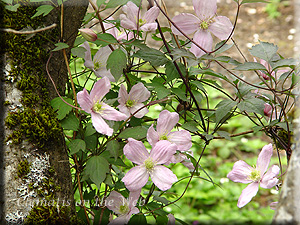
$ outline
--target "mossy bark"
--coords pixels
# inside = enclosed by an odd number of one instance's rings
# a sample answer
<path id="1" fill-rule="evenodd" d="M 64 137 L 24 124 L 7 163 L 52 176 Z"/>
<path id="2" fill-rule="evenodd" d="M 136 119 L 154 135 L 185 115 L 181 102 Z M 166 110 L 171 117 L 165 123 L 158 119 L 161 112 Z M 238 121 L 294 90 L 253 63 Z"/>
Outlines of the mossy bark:
<path id="1" fill-rule="evenodd" d="M 22 3 L 17 12 L 4 11 L 3 21 L 6 27 L 19 30 L 29 26 L 35 29 L 55 23 L 59 25 L 54 29 L 40 33 L 27 40 L 25 35 L 6 33 L 4 38 L 5 42 L 4 56 L 4 71 L 1 75 L 1 93 L 5 93 L 0 97 L 1 111 L 3 119 L 0 133 L 5 133 L 1 138 L 3 144 L 4 160 L 1 165 L 1 170 L 4 178 L 5 190 L 4 194 L 5 200 L 5 213 L 1 215 L 0 220 L 5 222 L 4 216 L 14 213 L 28 215 L 32 209 L 32 202 L 36 202 L 36 198 L 59 201 L 69 207 L 67 216 L 64 210 L 64 217 L 70 218 L 75 214 L 74 197 L 68 155 L 63 134 L 55 113 L 50 104 L 51 99 L 58 96 L 46 72 L 46 64 L 50 54 L 53 54 L 49 65 L 49 71 L 60 93 L 64 93 L 68 76 L 66 66 L 62 52 L 51 52 L 55 48 L 54 43 L 65 41 L 69 46 L 73 46 L 78 31 L 80 27 L 88 5 L 88 0 L 69 0 L 64 4 L 63 17 L 63 40 L 61 40 L 60 25 L 61 11 L 59 7 L 55 9 L 46 17 L 41 16 L 31 19 L 37 6 L 27 1 L 17 1 Z M 41 188 L 37 187 L 33 188 L 34 184 L 25 184 L 31 180 L 24 174 L 20 177 L 18 172 L 23 164 L 24 160 L 28 160 L 29 165 L 39 161 L 49 161 L 49 171 L 43 171 L 44 183 Z M 20 195 L 20 186 L 29 185 L 29 191 L 41 190 L 36 196 L 29 194 L 24 200 Z M 67 57 L 70 58 L 70 49 L 66 49 Z M 37 176 L 30 173 L 28 176 Z M 4 202 L 0 200 L 1 206 Z"/>

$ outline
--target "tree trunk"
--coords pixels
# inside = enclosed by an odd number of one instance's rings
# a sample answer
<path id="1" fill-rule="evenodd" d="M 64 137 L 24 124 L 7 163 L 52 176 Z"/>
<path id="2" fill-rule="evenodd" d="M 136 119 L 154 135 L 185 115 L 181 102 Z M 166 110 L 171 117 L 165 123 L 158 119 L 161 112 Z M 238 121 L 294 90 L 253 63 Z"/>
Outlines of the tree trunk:
<path id="1" fill-rule="evenodd" d="M 71 219 L 75 214 L 74 196 L 67 149 L 65 143 L 63 134 L 55 113 L 50 104 L 51 99 L 58 96 L 46 72 L 46 66 L 51 50 L 55 48 L 53 43 L 64 42 L 73 47 L 74 42 L 87 8 L 88 0 L 70 0 L 64 3 L 63 18 L 63 40 L 61 40 L 60 29 L 60 7 L 55 8 L 47 17 L 39 16 L 31 20 L 36 8 L 32 3 L 20 6 L 17 12 L 5 11 L 3 20 L 5 27 L 20 30 L 29 26 L 35 29 L 55 24 L 59 25 L 56 28 L 39 33 L 27 40 L 25 35 L 5 33 L 5 41 L 4 60 L 3 64 L 4 70 L 1 77 L 1 115 L 3 119 L 1 125 L 1 139 L 3 156 L 0 160 L 2 173 L 0 178 L 4 178 L 5 193 L 4 193 L 5 205 L 2 197 L 0 201 L 1 207 L 5 211 L 0 216 L 0 221 L 14 223 L 25 220 L 29 223 L 38 223 L 43 224 L 46 220 L 52 224 L 69 224 Z M 53 52 L 49 67 L 49 71 L 60 93 L 64 94 L 66 84 L 68 77 L 66 66 L 62 52 Z M 66 50 L 68 60 L 70 56 L 70 48 Z"/>

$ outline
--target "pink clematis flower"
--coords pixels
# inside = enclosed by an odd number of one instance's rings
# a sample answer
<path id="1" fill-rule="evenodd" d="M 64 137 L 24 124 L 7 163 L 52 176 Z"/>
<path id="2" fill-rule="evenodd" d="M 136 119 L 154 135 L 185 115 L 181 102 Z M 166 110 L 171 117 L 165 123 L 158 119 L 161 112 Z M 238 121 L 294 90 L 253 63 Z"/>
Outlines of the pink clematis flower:
<path id="1" fill-rule="evenodd" d="M 131 215 L 139 213 L 139 209 L 136 206 L 141 190 L 139 190 L 134 192 L 130 192 L 129 197 L 128 199 L 124 198 L 121 194 L 113 190 L 107 198 L 105 202 L 106 207 L 114 212 L 119 215 L 118 217 L 110 222 L 109 225 L 120 225 L 127 224 L 130 219 Z"/>
<path id="2" fill-rule="evenodd" d="M 128 34 L 124 32 L 119 31 L 115 26 L 115 25 L 111 23 L 106 22 L 104 23 L 104 27 L 106 31 L 106 32 L 114 36 L 118 41 L 127 40 L 132 40 L 130 39 L 134 38 L 134 33 L 130 31 Z M 106 20 L 110 21 L 108 20 L 114 20 L 114 18 L 113 17 L 110 17 Z"/>
<path id="3" fill-rule="evenodd" d="M 172 20 L 180 30 L 184 33 L 188 35 L 194 33 L 193 40 L 195 42 L 205 50 L 209 52 L 212 50 L 213 39 L 210 33 L 214 34 L 217 37 L 221 40 L 226 40 L 229 36 L 233 28 L 231 21 L 225 16 L 216 16 L 217 4 L 217 0 L 193 0 L 193 4 L 195 12 L 197 16 L 189 13 L 182 13 L 174 17 Z M 196 57 L 200 57 L 206 53 L 203 51 L 194 44 L 192 44 L 190 50 Z M 183 35 L 180 31 L 173 26 L 171 28 L 173 33 L 177 35 Z"/>
<path id="4" fill-rule="evenodd" d="M 264 71 L 259 71 L 261 70 L 258 71 L 259 75 L 265 79 L 266 80 L 270 80 L 270 76 L 271 77 L 275 78 L 276 72 L 274 71 L 272 71 L 271 65 L 266 61 L 262 59 L 260 59 L 260 64 L 261 64 L 265 67 L 267 71 L 266 72 Z M 288 72 L 288 70 L 284 69 L 280 69 L 282 70 L 277 70 L 277 74 L 280 75 L 286 72 Z M 257 61 L 254 57 L 254 62 L 258 62 Z"/>
<path id="5" fill-rule="evenodd" d="M 270 167 L 268 171 L 267 171 L 273 151 L 272 143 L 264 146 L 258 157 L 256 167 L 251 167 L 245 162 L 241 160 L 237 161 L 234 165 L 232 171 L 228 173 L 227 177 L 234 182 L 246 183 L 250 183 L 242 192 L 239 198 L 237 206 L 240 208 L 248 204 L 258 191 L 259 185 L 263 188 L 267 188 L 268 189 L 273 187 L 277 184 L 278 180 L 276 177 L 279 173 L 280 169 L 278 166 L 274 165 Z"/>
<path id="6" fill-rule="evenodd" d="M 159 114 L 159 118 L 157 120 L 156 132 L 152 124 L 148 130 L 147 135 L 147 139 L 151 146 L 154 146 L 158 141 L 163 140 L 167 140 L 172 143 L 176 144 L 177 148 L 177 150 L 182 151 L 186 151 L 190 149 L 192 145 L 191 138 L 191 136 L 189 132 L 185 130 L 176 131 L 172 132 L 171 131 L 178 122 L 179 120 L 179 115 L 175 112 L 169 112 L 168 110 L 164 110 Z"/>
<path id="7" fill-rule="evenodd" d="M 138 83 L 132 87 L 129 93 L 130 94 L 128 94 L 124 85 L 122 83 L 119 92 L 118 101 L 120 104 L 118 107 L 122 113 L 126 114 L 128 117 L 140 108 L 144 106 L 143 102 L 147 100 L 150 96 L 150 92 L 147 89 L 143 84 L 144 83 Z M 150 111 L 146 108 L 144 108 L 138 112 L 134 115 L 137 118 L 141 118 Z"/>
<path id="8" fill-rule="evenodd" d="M 158 7 L 156 6 L 151 7 L 144 15 L 143 17 L 140 16 L 142 12 L 139 12 L 139 8 L 132 2 L 130 0 L 127 4 L 122 7 L 122 9 L 125 14 L 121 14 L 120 16 L 121 26 L 124 28 L 132 30 L 138 30 L 139 26 L 139 30 L 146 31 L 151 31 L 156 30 L 157 26 L 158 25 L 154 22 L 158 16 L 160 11 Z"/>
<path id="9" fill-rule="evenodd" d="M 78 103 L 84 111 L 91 114 L 92 123 L 97 132 L 110 136 L 113 134 L 113 131 L 104 120 L 104 119 L 108 120 L 119 121 L 127 119 L 127 116 L 108 105 L 102 101 L 103 97 L 108 93 L 111 87 L 109 79 L 105 77 L 96 82 L 93 88 L 89 94 L 85 88 L 77 94 Z"/>
<path id="10" fill-rule="evenodd" d="M 92 29 L 88 28 L 83 28 L 78 30 L 80 31 L 80 32 L 83 37 L 88 41 L 96 41 L 97 39 L 97 35 Z"/>
<path id="11" fill-rule="evenodd" d="M 84 47 L 86 49 L 85 56 L 85 61 L 84 66 L 85 66 L 93 71 L 97 77 L 108 77 L 111 82 L 115 82 L 115 78 L 112 75 L 110 71 L 106 69 L 106 63 L 108 58 L 112 51 L 111 50 L 108 46 L 103 47 L 99 49 L 93 58 L 93 61 L 91 55 L 91 50 L 88 42 L 87 41 L 80 45 L 80 47 Z"/>
<path id="12" fill-rule="evenodd" d="M 125 145 L 123 150 L 126 157 L 134 163 L 138 165 L 130 169 L 123 178 L 122 180 L 129 191 L 135 191 L 141 189 L 147 182 L 150 176 L 153 182 L 159 189 L 163 191 L 168 190 L 177 179 L 176 175 L 169 169 L 162 165 L 169 160 L 176 151 L 177 146 L 165 140 L 159 142 L 154 146 L 149 154 L 142 142 L 131 138 L 129 138 L 127 144 Z"/>

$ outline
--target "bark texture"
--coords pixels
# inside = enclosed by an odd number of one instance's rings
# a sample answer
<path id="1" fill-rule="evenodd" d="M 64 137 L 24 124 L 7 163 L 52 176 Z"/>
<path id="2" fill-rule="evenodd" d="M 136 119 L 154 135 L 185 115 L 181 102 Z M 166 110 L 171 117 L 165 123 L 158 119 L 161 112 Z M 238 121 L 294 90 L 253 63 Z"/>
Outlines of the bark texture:
<path id="1" fill-rule="evenodd" d="M 73 46 L 78 30 L 80 27 L 88 5 L 88 0 L 70 0 L 64 4 L 63 23 L 63 41 L 60 35 L 60 12 L 59 8 L 53 10 L 46 18 L 41 17 L 30 19 L 34 12 L 32 3 L 22 5 L 16 13 L 6 12 L 4 17 L 5 27 L 18 30 L 22 29 L 21 24 L 14 21 L 16 16 L 24 18 L 24 23 L 36 23 L 36 26 L 32 25 L 33 29 L 48 26 L 54 23 L 58 25 L 55 29 L 41 33 L 26 41 L 26 35 L 7 34 L 5 42 L 5 51 L 2 57 L 3 69 L 1 76 L 0 104 L 2 117 L 0 130 L 1 134 L 2 152 L 0 175 L 3 180 L 0 187 L 5 189 L 4 194 L 0 201 L 2 211 L 0 219 L 4 225 L 5 221 L 14 223 L 23 221 L 30 212 L 35 204 L 39 204 L 44 201 L 44 206 L 54 207 L 63 205 L 67 206 L 69 215 L 64 218 L 71 218 L 75 213 L 73 190 L 68 155 L 61 128 L 50 105 L 50 100 L 57 96 L 55 90 L 46 73 L 46 64 L 55 43 L 65 41 L 69 46 Z M 49 66 L 49 71 L 61 94 L 63 94 L 68 77 L 66 66 L 62 52 L 58 51 L 53 53 Z M 44 35 L 54 43 L 47 41 L 40 35 Z M 27 63 L 31 61 L 33 68 L 29 69 Z M 70 55 L 70 48 L 66 50 L 68 59 Z M 25 13 L 24 8 L 30 9 Z M 26 130 L 28 126 L 32 131 Z M 35 67 L 39 64 L 40 68 Z"/>

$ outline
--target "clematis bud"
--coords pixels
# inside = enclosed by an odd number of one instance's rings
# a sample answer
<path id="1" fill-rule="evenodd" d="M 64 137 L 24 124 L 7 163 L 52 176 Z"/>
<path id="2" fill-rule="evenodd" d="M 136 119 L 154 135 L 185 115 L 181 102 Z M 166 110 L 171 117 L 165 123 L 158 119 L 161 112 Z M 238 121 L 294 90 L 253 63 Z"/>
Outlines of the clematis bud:
<path id="1" fill-rule="evenodd" d="M 84 29 L 79 29 L 80 32 L 83 37 L 88 41 L 96 41 L 97 39 L 97 35 L 92 29 L 86 28 L 82 28 Z"/>

